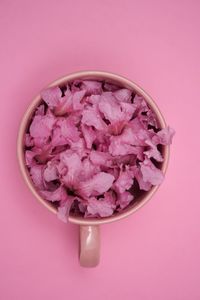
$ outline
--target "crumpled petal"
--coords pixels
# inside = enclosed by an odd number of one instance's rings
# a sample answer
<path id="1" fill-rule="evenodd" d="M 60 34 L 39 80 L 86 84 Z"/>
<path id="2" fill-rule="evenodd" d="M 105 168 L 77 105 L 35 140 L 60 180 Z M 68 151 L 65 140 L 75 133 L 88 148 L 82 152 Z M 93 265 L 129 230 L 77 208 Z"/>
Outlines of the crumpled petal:
<path id="1" fill-rule="evenodd" d="M 97 105 L 98 104 L 101 97 L 101 95 L 90 95 L 92 96 L 88 96 L 86 99 L 87 104 L 88 103 Z"/>
<path id="2" fill-rule="evenodd" d="M 64 178 L 65 182 L 72 182 L 75 180 L 79 173 L 81 169 L 82 165 L 80 157 L 78 154 L 70 150 L 66 150 L 66 151 L 60 154 L 60 159 L 67 168 L 67 173 Z"/>
<path id="3" fill-rule="evenodd" d="M 27 166 L 32 166 L 34 163 L 34 158 L 36 155 L 36 153 L 34 151 L 26 150 L 25 155 L 25 161 Z"/>
<path id="4" fill-rule="evenodd" d="M 122 120 L 128 121 L 132 118 L 135 111 L 135 109 L 131 103 L 121 102 L 120 105 L 122 112 L 122 117 L 121 115 Z"/>
<path id="5" fill-rule="evenodd" d="M 86 91 L 82 90 L 83 91 L 78 91 L 73 94 L 72 101 L 73 108 L 75 111 L 78 110 L 82 110 L 83 108 L 83 104 L 81 102 L 86 93 Z"/>
<path id="6" fill-rule="evenodd" d="M 119 89 L 114 92 L 113 93 L 114 97 L 119 101 L 126 102 L 131 102 L 132 93 L 133 92 L 128 89 L 122 88 L 124 89 Z"/>
<path id="7" fill-rule="evenodd" d="M 133 101 L 133 105 L 135 108 L 135 114 L 136 116 L 140 116 L 143 113 L 145 113 L 149 111 L 149 107 L 148 107 L 147 103 L 141 95 L 136 94 L 134 97 Z"/>
<path id="8" fill-rule="evenodd" d="M 73 101 L 72 101 L 73 99 L 71 94 L 68 96 L 65 95 L 65 96 L 61 98 L 60 99 L 57 106 L 55 107 L 54 112 L 56 116 L 62 116 L 66 114 L 67 113 L 71 113 L 73 110 Z"/>
<path id="9" fill-rule="evenodd" d="M 161 170 L 155 167 L 153 163 L 149 160 L 151 159 L 146 159 L 141 163 L 140 164 L 141 168 L 141 172 L 143 177 L 144 182 L 147 182 L 153 185 L 160 185 L 164 179 L 164 176 Z"/>
<path id="10" fill-rule="evenodd" d="M 130 192 L 126 191 L 122 192 L 124 193 L 119 193 L 117 199 L 117 203 L 120 207 L 119 211 L 120 210 L 126 208 L 134 198 L 134 197 Z"/>
<path id="11" fill-rule="evenodd" d="M 121 142 L 118 140 L 113 139 L 112 141 L 111 139 L 111 143 L 109 147 L 109 151 L 113 156 L 117 156 L 122 155 L 122 156 L 127 155 L 134 154 L 139 157 L 138 158 L 138 159 L 142 159 L 143 153 L 143 148 L 141 147 L 134 146 L 127 144 L 123 144 L 125 143 Z"/>
<path id="12" fill-rule="evenodd" d="M 66 202 L 60 206 L 59 205 L 57 213 L 58 219 L 59 219 L 65 223 L 69 222 L 68 221 L 68 218 L 71 206 L 72 206 L 74 199 L 74 197 L 69 197 L 68 195 Z"/>
<path id="13" fill-rule="evenodd" d="M 62 186 L 61 186 L 56 189 L 57 190 L 52 191 L 40 190 L 40 193 L 43 198 L 47 200 L 52 202 L 59 201 L 66 201 L 68 197 L 68 196 L 64 187 Z"/>
<path id="14" fill-rule="evenodd" d="M 91 162 L 95 165 L 100 165 L 111 166 L 112 164 L 112 158 L 110 154 L 106 152 L 97 151 L 91 150 L 91 151 L 89 155 Z"/>
<path id="15" fill-rule="evenodd" d="M 163 160 L 163 158 L 160 152 L 157 148 L 157 146 L 152 143 L 151 140 L 148 140 L 147 139 L 146 144 L 151 148 L 143 153 L 148 157 L 146 158 L 153 158 L 159 162 L 162 162 Z"/>
<path id="16" fill-rule="evenodd" d="M 102 91 L 102 83 L 98 81 L 88 80 L 84 80 L 81 85 L 81 89 L 83 89 L 86 93 L 86 95 L 91 95 L 91 94 L 95 95 L 96 94 L 100 94 Z"/>
<path id="17" fill-rule="evenodd" d="M 120 106 L 116 100 L 111 92 L 104 92 L 101 96 L 98 106 L 100 111 L 104 115 L 106 119 L 110 121 L 110 123 L 116 122 L 117 121 L 121 121 L 122 117 L 122 113 L 120 107 Z"/>
<path id="18" fill-rule="evenodd" d="M 61 118 L 57 123 L 58 126 L 60 126 L 60 129 L 61 135 L 67 139 L 68 139 L 73 142 L 77 142 L 79 139 L 79 133 L 78 129 L 75 125 L 70 118 Z"/>
<path id="19" fill-rule="evenodd" d="M 108 192 L 107 194 L 106 192 L 104 198 L 101 198 L 97 200 L 95 197 L 91 197 L 88 202 L 87 211 L 87 212 L 93 216 L 107 217 L 112 215 L 114 210 L 116 206 L 115 204 L 115 200 L 114 196 L 110 193 Z"/>
<path id="20" fill-rule="evenodd" d="M 113 92 L 118 90 L 120 88 L 116 85 L 108 82 L 105 82 L 104 85 L 104 90 L 107 91 Z"/>
<path id="21" fill-rule="evenodd" d="M 30 135 L 35 138 L 48 138 L 51 134 L 53 127 L 56 121 L 55 117 L 54 117 L 51 115 L 43 115 L 45 116 L 36 115 L 33 119 L 33 120 L 30 126 Z"/>
<path id="22" fill-rule="evenodd" d="M 107 126 L 106 125 L 106 124 L 101 117 L 99 112 L 96 106 L 94 105 L 91 107 L 87 107 L 82 113 L 82 123 L 88 125 L 88 126 L 92 126 L 98 130 L 105 130 Z"/>
<path id="23" fill-rule="evenodd" d="M 48 88 L 44 90 L 40 93 L 42 98 L 46 103 L 49 107 L 55 107 L 57 106 L 60 99 L 62 95 L 62 93 L 59 87 L 51 87 L 49 88 Z"/>
<path id="24" fill-rule="evenodd" d="M 43 175 L 44 165 L 33 165 L 30 169 L 30 175 L 33 182 L 36 187 L 37 188 L 39 189 L 43 189 L 44 188 L 43 179 Z"/>
<path id="25" fill-rule="evenodd" d="M 109 189 L 112 185 L 113 182 L 115 178 L 111 175 L 104 172 L 99 172 L 99 173 L 95 175 L 90 179 L 84 182 L 80 182 L 79 189 L 79 194 L 85 197 L 95 196 L 100 195 L 109 190 Z"/>
<path id="26" fill-rule="evenodd" d="M 92 145 L 96 138 L 96 133 L 94 129 L 93 128 L 86 125 L 82 124 L 81 129 L 83 134 L 84 140 L 85 138 L 86 147 L 89 149 L 93 148 L 92 147 Z"/>
<path id="27" fill-rule="evenodd" d="M 121 170 L 120 174 L 114 185 L 115 185 L 115 186 L 119 192 L 120 193 L 122 194 L 123 193 L 130 188 L 133 184 L 133 180 L 134 176 L 132 171 L 127 167 L 126 168 L 124 171 Z"/>
<path id="28" fill-rule="evenodd" d="M 57 167 L 55 162 L 49 161 L 48 163 L 47 161 L 47 166 L 44 170 L 43 177 L 44 175 L 44 179 L 47 183 L 48 182 L 55 180 L 59 178 Z"/>
<path id="29" fill-rule="evenodd" d="M 125 165 L 132 166 L 136 164 L 136 155 L 132 154 L 127 154 L 129 155 L 121 155 L 113 157 L 113 164 L 118 167 L 123 166 L 121 165 Z"/>
<path id="30" fill-rule="evenodd" d="M 134 175 L 139 185 L 140 189 L 140 190 L 149 191 L 151 189 L 152 185 L 150 182 L 148 182 L 144 181 L 142 173 L 140 169 L 141 168 L 136 167 L 138 166 L 133 166 L 135 167 L 132 167 L 133 172 L 134 170 Z"/>
<path id="31" fill-rule="evenodd" d="M 68 144 L 68 140 L 66 136 L 62 134 L 61 127 L 59 126 L 55 126 L 57 127 L 53 130 L 51 143 L 52 147 L 62 146 Z"/>
<path id="32" fill-rule="evenodd" d="M 85 140 L 83 138 L 79 138 L 79 140 L 75 142 L 69 141 L 70 147 L 71 150 L 75 152 L 82 158 L 87 156 L 87 153 L 88 151 L 85 146 L 86 146 L 85 144 Z"/>
<path id="33" fill-rule="evenodd" d="M 33 147 L 34 145 L 34 141 L 30 134 L 25 134 L 25 146 L 28 147 Z"/>
<path id="34" fill-rule="evenodd" d="M 84 181 L 92 178 L 93 176 L 101 171 L 99 167 L 93 164 L 90 159 L 86 158 L 82 161 L 82 169 L 80 171 L 79 176 L 79 180 Z"/>
<path id="35" fill-rule="evenodd" d="M 140 146 L 146 145 L 140 139 L 133 131 L 132 128 L 128 127 L 126 127 L 123 131 L 121 135 L 115 136 L 111 136 L 110 141 L 109 152 L 113 155 L 115 156 L 120 155 L 126 155 L 133 154 L 137 155 L 140 160 L 143 154 L 143 148 Z"/>
<path id="36" fill-rule="evenodd" d="M 45 113 L 45 107 L 42 103 L 41 105 L 37 107 L 35 114 L 35 115 L 39 115 L 43 116 Z"/>
<path id="37" fill-rule="evenodd" d="M 35 152 L 35 158 L 38 163 L 45 163 L 47 160 L 52 158 L 52 153 L 51 155 L 52 149 L 51 145 L 45 144 L 44 145 L 40 145 L 39 147 L 39 145 L 32 148 L 32 151 Z"/>
<path id="38" fill-rule="evenodd" d="M 173 129 L 169 126 L 161 130 L 154 136 L 152 140 L 156 144 L 168 145 L 172 143 L 172 139 L 175 133 L 174 129 Z"/>

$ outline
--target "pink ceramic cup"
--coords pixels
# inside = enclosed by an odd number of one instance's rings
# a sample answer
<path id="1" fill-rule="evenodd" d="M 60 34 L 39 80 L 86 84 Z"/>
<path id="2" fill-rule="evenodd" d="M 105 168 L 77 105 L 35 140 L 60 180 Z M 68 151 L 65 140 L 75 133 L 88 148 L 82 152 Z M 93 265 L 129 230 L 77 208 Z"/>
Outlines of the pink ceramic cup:
<path id="1" fill-rule="evenodd" d="M 69 222 L 76 224 L 80 226 L 80 234 L 79 257 L 81 266 L 88 267 L 94 267 L 99 264 L 100 252 L 100 232 L 99 228 L 101 224 L 109 223 L 114 221 L 118 221 L 134 213 L 146 203 L 147 203 L 158 188 L 158 186 L 153 186 L 150 191 L 144 193 L 139 197 L 128 207 L 121 212 L 109 217 L 98 219 L 85 219 L 82 217 L 69 216 Z M 67 75 L 53 82 L 48 86 L 61 86 L 70 81 L 77 79 L 83 79 L 106 80 L 107 82 L 114 83 L 120 86 L 128 88 L 143 96 L 156 115 L 161 128 L 164 128 L 166 125 L 165 121 L 159 109 L 151 97 L 141 88 L 133 82 L 121 76 L 107 72 L 97 71 L 83 71 Z M 41 197 L 35 188 L 30 177 L 25 164 L 24 153 L 24 136 L 28 125 L 36 107 L 38 106 L 41 101 L 40 95 L 37 95 L 33 100 L 26 111 L 22 119 L 19 131 L 17 146 L 18 158 L 21 172 L 26 183 L 31 191 L 39 202 L 44 205 L 47 209 L 55 214 L 57 213 L 57 209 L 52 204 Z M 164 160 L 160 166 L 161 170 L 165 173 L 168 164 L 169 154 L 169 146 L 163 146 L 162 153 Z"/>

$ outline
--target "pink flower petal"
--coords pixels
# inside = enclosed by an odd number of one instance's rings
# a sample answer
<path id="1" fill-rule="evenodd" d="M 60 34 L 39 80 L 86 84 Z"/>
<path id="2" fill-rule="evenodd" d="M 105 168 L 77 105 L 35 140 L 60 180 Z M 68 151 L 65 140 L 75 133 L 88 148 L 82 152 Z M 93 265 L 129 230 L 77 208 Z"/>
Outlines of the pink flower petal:
<path id="1" fill-rule="evenodd" d="M 79 133 L 78 129 L 74 124 L 70 118 L 61 118 L 57 124 L 60 126 L 62 136 L 63 136 L 67 139 L 71 140 L 73 142 L 77 142 L 79 139 Z"/>
<path id="2" fill-rule="evenodd" d="M 131 102 L 131 100 L 132 92 L 128 89 L 127 89 L 123 88 L 125 89 L 120 89 L 116 90 L 113 94 L 115 98 L 119 101 L 126 102 Z"/>
<path id="3" fill-rule="evenodd" d="M 113 158 L 113 164 L 115 164 L 117 166 L 125 165 L 129 165 L 132 166 L 136 164 L 136 155 L 132 154 L 128 154 L 130 155 L 122 155 L 122 156 L 120 155 Z"/>
<path id="4" fill-rule="evenodd" d="M 112 155 L 116 156 L 119 155 L 123 155 L 134 154 L 138 156 L 140 159 L 143 153 L 143 148 L 138 146 L 145 144 L 145 143 L 141 141 L 137 135 L 133 132 L 132 128 L 126 127 L 123 131 L 121 135 L 117 136 L 113 136 L 110 138 L 110 142 L 109 151 Z"/>
<path id="5" fill-rule="evenodd" d="M 80 195 L 84 195 L 85 197 L 94 196 L 100 195 L 107 191 L 112 185 L 113 182 L 115 178 L 111 175 L 104 172 L 99 172 L 99 173 L 93 176 L 94 177 L 84 182 L 80 182 L 79 189 L 79 191 Z"/>
<path id="6" fill-rule="evenodd" d="M 32 166 L 34 163 L 34 158 L 36 155 L 36 153 L 34 151 L 26 150 L 25 155 L 25 161 L 27 166 Z"/>
<path id="7" fill-rule="evenodd" d="M 83 138 L 84 137 L 87 148 L 90 149 L 92 148 L 92 145 L 94 141 L 96 138 L 96 133 L 94 129 L 93 128 L 86 125 L 82 124 L 81 129 L 83 134 Z"/>
<path id="8" fill-rule="evenodd" d="M 90 157 L 91 162 L 95 165 L 100 165 L 111 166 L 112 164 L 112 158 L 110 154 L 105 152 L 91 150 L 89 157 Z"/>
<path id="9" fill-rule="evenodd" d="M 69 222 L 68 221 L 68 220 L 70 209 L 73 203 L 74 199 L 74 197 L 67 196 L 66 202 L 64 202 L 60 207 L 59 205 L 57 214 L 58 218 L 59 219 L 65 223 Z"/>
<path id="10" fill-rule="evenodd" d="M 120 106 L 116 100 L 111 92 L 104 92 L 101 96 L 100 100 L 98 104 L 99 109 L 102 114 L 103 112 L 103 114 L 107 120 L 108 120 L 112 123 L 114 122 L 121 121 L 122 119 L 122 113 L 120 107 Z"/>
<path id="11" fill-rule="evenodd" d="M 45 112 L 45 107 L 43 104 L 39 106 L 36 110 L 35 115 L 37 115 L 44 116 Z"/>
<path id="12" fill-rule="evenodd" d="M 64 187 L 62 186 L 58 187 L 55 191 L 51 191 L 41 190 L 40 191 L 41 196 L 45 199 L 52 202 L 59 201 L 66 201 L 68 197 L 68 196 Z"/>
<path id="13" fill-rule="evenodd" d="M 43 177 L 44 175 L 44 179 L 47 183 L 48 182 L 58 179 L 58 171 L 56 165 L 56 163 L 51 161 L 50 160 L 47 164 L 47 166 L 44 170 Z"/>
<path id="14" fill-rule="evenodd" d="M 121 102 L 120 105 L 122 112 L 122 120 L 127 121 L 128 121 L 132 118 L 135 111 L 135 109 L 133 105 L 131 103 Z"/>
<path id="15" fill-rule="evenodd" d="M 107 217 L 112 215 L 114 210 L 114 207 L 107 201 L 102 198 L 98 200 L 94 197 L 91 197 L 89 200 L 89 202 L 87 208 L 88 213 L 94 216 Z"/>
<path id="16" fill-rule="evenodd" d="M 30 135 L 35 138 L 48 138 L 51 134 L 51 132 L 56 121 L 56 120 L 52 115 L 48 115 L 42 116 L 38 115 L 34 117 L 32 122 L 30 126 Z"/>
<path id="17" fill-rule="evenodd" d="M 101 171 L 99 167 L 92 164 L 91 160 L 90 160 L 87 158 L 85 158 L 82 162 L 82 169 L 80 171 L 79 176 L 79 180 L 84 181 L 92 178 L 93 176 Z"/>
<path id="18" fill-rule="evenodd" d="M 45 163 L 47 160 L 52 158 L 51 152 L 52 150 L 51 145 L 46 145 L 44 144 L 43 146 L 39 147 L 39 146 L 32 148 L 32 151 L 35 152 L 35 158 L 37 162 L 41 163 Z"/>
<path id="19" fill-rule="evenodd" d="M 106 82 L 105 82 L 104 86 L 104 90 L 106 91 L 113 92 L 118 90 L 119 88 L 117 85 Z"/>
<path id="20" fill-rule="evenodd" d="M 134 146 L 130 146 L 132 145 L 125 144 L 119 140 L 112 139 L 109 147 L 109 151 L 111 155 L 116 156 L 123 155 L 121 156 L 132 154 L 136 154 L 137 148 Z"/>
<path id="21" fill-rule="evenodd" d="M 163 160 L 162 156 L 160 152 L 157 148 L 157 146 L 152 143 L 151 140 L 147 140 L 146 143 L 149 147 L 150 145 L 150 149 L 144 152 L 144 153 L 147 157 L 148 158 L 153 158 L 159 162 L 162 162 Z"/>
<path id="22" fill-rule="evenodd" d="M 49 107 L 56 107 L 62 95 L 62 93 L 59 87 L 51 87 L 47 89 L 42 91 L 41 94 L 42 99 L 44 100 Z"/>
<path id="23" fill-rule="evenodd" d="M 72 101 L 73 109 L 76 110 L 82 110 L 83 108 L 83 104 L 81 104 L 81 101 L 85 95 L 86 91 L 82 90 L 83 91 L 78 91 L 73 94 Z"/>
<path id="24" fill-rule="evenodd" d="M 131 172 L 128 168 L 127 166 L 126 170 L 120 172 L 120 174 L 114 185 L 115 185 L 115 186 L 119 192 L 120 193 L 122 193 L 129 189 L 133 184 L 133 179 L 134 177 L 133 172 Z"/>
<path id="25" fill-rule="evenodd" d="M 98 104 L 100 100 L 101 96 L 99 95 L 90 95 L 92 96 L 88 96 L 86 100 L 87 103 L 96 104 Z"/>
<path id="26" fill-rule="evenodd" d="M 165 128 L 159 131 L 153 138 L 153 142 L 156 144 L 168 145 L 172 143 L 172 139 L 175 133 L 174 129 L 173 129 L 168 126 L 168 127 Z"/>
<path id="27" fill-rule="evenodd" d="M 80 157 L 78 154 L 70 150 L 66 150 L 66 151 L 60 154 L 60 159 L 67 168 L 67 176 L 66 174 L 67 179 L 73 182 L 80 172 L 82 165 Z"/>
<path id="28" fill-rule="evenodd" d="M 72 99 L 73 101 L 72 95 L 68 96 L 65 96 L 61 98 L 60 99 L 57 105 L 54 110 L 55 115 L 58 116 L 62 116 L 66 114 L 67 113 L 71 113 L 73 110 L 73 103 Z"/>
<path id="29" fill-rule="evenodd" d="M 32 137 L 31 138 L 30 134 L 25 134 L 25 146 L 28 147 L 33 147 L 34 145 L 34 141 Z"/>
<path id="30" fill-rule="evenodd" d="M 70 147 L 71 150 L 75 152 L 82 158 L 86 156 L 87 156 L 87 154 L 88 150 L 86 149 L 85 140 L 83 138 L 79 138 L 79 140 L 75 142 L 69 141 Z"/>
<path id="31" fill-rule="evenodd" d="M 68 141 L 66 136 L 63 136 L 61 129 L 61 128 L 62 127 L 58 126 L 53 130 L 52 134 L 52 138 L 51 143 L 52 147 L 62 146 L 68 144 Z"/>
<path id="32" fill-rule="evenodd" d="M 145 159 L 141 164 L 140 162 L 141 167 L 141 171 L 143 178 L 144 182 L 147 182 L 153 185 L 157 185 L 161 184 L 164 179 L 164 176 L 162 172 L 157 168 L 154 165 L 149 159 Z"/>
<path id="33" fill-rule="evenodd" d="M 81 89 L 82 89 L 87 92 L 86 93 L 87 95 L 96 94 L 100 94 L 102 91 L 102 83 L 98 81 L 94 81 L 84 80 L 81 85 Z"/>
<path id="34" fill-rule="evenodd" d="M 38 189 L 42 189 L 44 188 L 43 179 L 43 175 L 44 165 L 35 165 L 31 167 L 30 172 L 31 177 L 34 184 Z"/>
<path id="35" fill-rule="evenodd" d="M 143 97 L 137 94 L 136 94 L 133 100 L 133 105 L 135 108 L 135 113 L 137 116 L 141 114 L 141 113 L 148 112 L 149 110 L 149 108 L 146 101 L 145 101 Z"/>
<path id="36" fill-rule="evenodd" d="M 143 176 L 141 170 L 137 167 L 135 166 L 131 169 L 134 170 L 134 174 L 137 181 L 139 185 L 140 189 L 140 190 L 149 191 L 151 189 L 152 185 L 150 182 L 146 182 L 143 180 Z"/>
<path id="37" fill-rule="evenodd" d="M 129 192 L 125 191 L 125 192 L 118 194 L 117 203 L 119 206 L 120 204 L 120 209 L 123 209 L 127 207 L 134 198 L 134 196 Z"/>
<path id="38" fill-rule="evenodd" d="M 106 125 L 104 121 L 103 121 L 97 108 L 94 104 L 92 107 L 87 107 L 82 113 L 82 123 L 85 124 L 89 126 L 93 126 L 94 127 L 98 130 L 102 130 L 106 129 Z"/>

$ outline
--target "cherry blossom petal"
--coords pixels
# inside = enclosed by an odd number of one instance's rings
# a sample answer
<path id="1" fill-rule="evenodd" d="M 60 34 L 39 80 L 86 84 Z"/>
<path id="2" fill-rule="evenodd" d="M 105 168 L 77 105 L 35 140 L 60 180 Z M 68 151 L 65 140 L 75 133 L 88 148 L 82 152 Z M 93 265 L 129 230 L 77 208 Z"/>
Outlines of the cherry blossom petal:
<path id="1" fill-rule="evenodd" d="M 92 147 L 92 145 L 94 141 L 96 138 L 96 133 L 94 129 L 93 128 L 86 125 L 82 124 L 81 129 L 83 134 L 84 140 L 85 138 L 86 147 L 89 149 L 93 148 Z"/>
<path id="2" fill-rule="evenodd" d="M 82 195 L 86 197 L 100 195 L 107 191 L 112 185 L 113 182 L 115 178 L 111 175 L 104 172 L 99 172 L 99 173 L 95 175 L 90 179 L 86 181 L 82 182 L 80 182 L 79 188 L 79 192 L 81 196 Z"/>
<path id="3" fill-rule="evenodd" d="M 39 189 L 43 189 L 44 188 L 43 179 L 43 175 L 44 165 L 33 165 L 30 169 L 30 175 L 35 186 Z"/>
<path id="4" fill-rule="evenodd" d="M 96 106 L 95 105 L 91 107 L 87 107 L 82 113 L 82 123 L 88 125 L 88 126 L 92 126 L 96 128 L 98 130 L 105 130 L 107 126 L 106 125 L 106 124 L 101 117 L 101 116 Z"/>
<path id="5" fill-rule="evenodd" d="M 141 167 L 141 171 L 143 178 L 144 182 L 147 182 L 153 185 L 160 185 L 164 179 L 164 176 L 161 170 L 155 167 L 153 163 L 148 159 L 145 159 L 141 164 L 140 162 Z"/>
<path id="6" fill-rule="evenodd" d="M 33 119 L 33 120 L 30 126 L 30 135 L 35 138 L 48 138 L 51 134 L 53 127 L 56 121 L 56 119 L 51 115 L 39 116 L 41 115 L 36 115 Z"/>
<path id="7" fill-rule="evenodd" d="M 41 96 L 42 98 L 46 103 L 49 107 L 56 107 L 62 95 L 62 93 L 59 87 L 51 87 L 47 89 L 46 89 L 41 92 Z"/>
<path id="8" fill-rule="evenodd" d="M 126 102 L 131 102 L 131 100 L 132 92 L 128 89 L 122 88 L 124 89 L 119 89 L 114 92 L 113 93 L 114 97 L 119 101 Z"/>
<path id="9" fill-rule="evenodd" d="M 67 195 L 65 188 L 62 186 L 58 187 L 55 191 L 51 191 L 41 190 L 40 191 L 41 196 L 45 199 L 52 202 L 59 201 L 66 201 L 68 196 Z"/>
<path id="10" fill-rule="evenodd" d="M 122 193 L 129 189 L 133 184 L 133 180 L 134 176 L 132 171 L 127 168 L 125 168 L 127 169 L 123 171 L 121 170 L 120 174 L 114 185 L 115 185 L 115 186 L 119 192 L 120 193 Z"/>
<path id="11" fill-rule="evenodd" d="M 47 166 L 44 170 L 43 177 L 44 175 L 44 179 L 47 183 L 48 182 L 58 179 L 58 172 L 57 167 L 55 162 L 51 161 L 49 161 L 48 163 L 47 161 Z"/>
<path id="12" fill-rule="evenodd" d="M 102 198 L 98 200 L 94 197 L 91 197 L 89 200 L 89 202 L 87 208 L 87 212 L 92 215 L 94 216 L 107 217 L 112 215 L 114 210 L 114 209 L 110 203 L 106 201 Z"/>
<path id="13" fill-rule="evenodd" d="M 134 198 L 134 197 L 130 192 L 126 191 L 123 192 L 118 194 L 117 200 L 117 204 L 120 206 L 120 210 L 126 208 Z"/>

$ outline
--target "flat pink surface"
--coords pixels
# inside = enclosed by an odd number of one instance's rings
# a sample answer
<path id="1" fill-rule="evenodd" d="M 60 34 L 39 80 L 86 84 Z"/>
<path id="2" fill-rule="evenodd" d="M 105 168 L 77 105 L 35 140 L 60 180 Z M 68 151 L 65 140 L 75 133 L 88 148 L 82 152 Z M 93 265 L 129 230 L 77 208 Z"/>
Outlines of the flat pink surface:
<path id="1" fill-rule="evenodd" d="M 167 300 L 200 300 L 199 274 L 200 270 L 200 188 L 199 173 L 200 125 L 200 20 L 199 16 L 200 4 L 199 0 L 147 1 L 107 0 L 27 1 L 23 0 L 9 1 L 1 0 L 0 5 L 0 70 L 1 90 L 0 107 L 1 144 L 0 153 L 1 206 L 0 229 L 0 299 L 5 300 L 19 299 L 24 300 L 106 299 Z M 166 118 L 167 122 L 177 130 L 171 150 L 170 163 L 165 182 L 150 202 L 138 212 L 124 221 L 102 226 L 102 252 L 100 265 L 95 269 L 84 269 L 79 266 L 77 257 L 78 229 L 75 225 L 65 225 L 38 203 L 30 193 L 20 175 L 16 157 L 16 140 L 19 123 L 24 111 L 34 95 L 48 83 L 67 73 L 86 69 L 98 69 L 119 73 L 135 81 L 142 86 L 154 97 Z"/>

